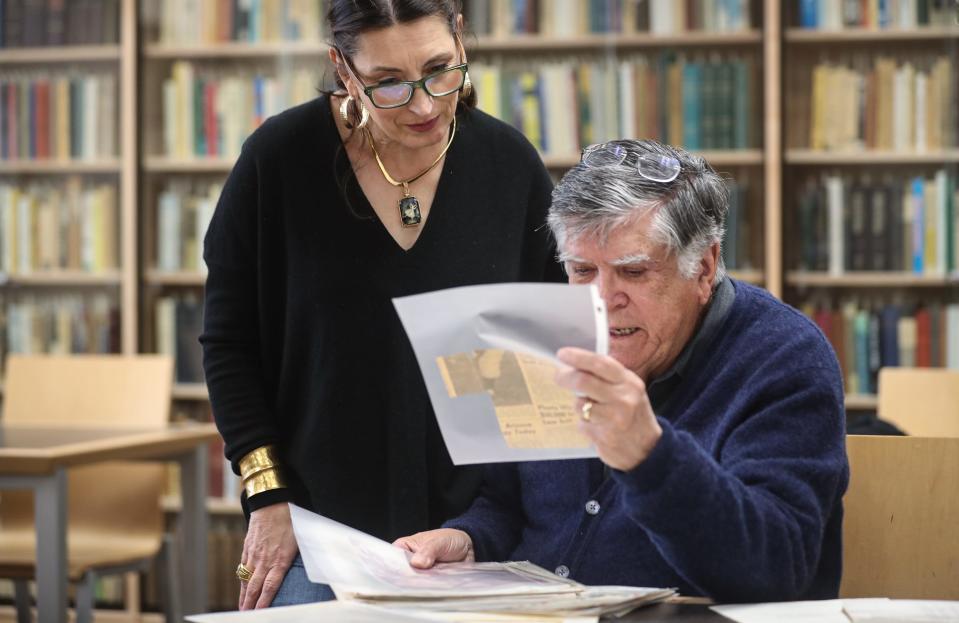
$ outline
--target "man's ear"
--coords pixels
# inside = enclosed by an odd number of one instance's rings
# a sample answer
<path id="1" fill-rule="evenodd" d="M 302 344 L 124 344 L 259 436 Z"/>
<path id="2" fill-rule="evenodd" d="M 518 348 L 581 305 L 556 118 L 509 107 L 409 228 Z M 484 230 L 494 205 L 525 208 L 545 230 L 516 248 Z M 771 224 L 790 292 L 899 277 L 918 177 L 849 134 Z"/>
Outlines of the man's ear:
<path id="1" fill-rule="evenodd" d="M 704 253 L 701 259 L 697 285 L 699 290 L 701 303 L 705 305 L 710 299 L 717 272 L 720 255 L 720 242 L 711 244 Z"/>

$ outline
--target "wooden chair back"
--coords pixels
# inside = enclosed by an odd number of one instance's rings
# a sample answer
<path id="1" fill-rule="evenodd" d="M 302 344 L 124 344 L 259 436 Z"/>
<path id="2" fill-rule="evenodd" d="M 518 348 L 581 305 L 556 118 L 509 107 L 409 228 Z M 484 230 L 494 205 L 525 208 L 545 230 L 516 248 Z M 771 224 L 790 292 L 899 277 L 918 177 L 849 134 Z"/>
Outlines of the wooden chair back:
<path id="1" fill-rule="evenodd" d="M 935 438 L 849 435 L 847 444 L 851 473 L 850 485 L 844 499 L 844 568 L 840 597 L 880 597 L 922 599 L 959 599 L 959 483 L 959 438 Z"/>
<path id="2" fill-rule="evenodd" d="M 909 435 L 935 437 L 959 437 L 959 370 L 930 368 L 884 368 L 880 370 L 878 388 L 878 416 L 893 423 Z"/>
<path id="3" fill-rule="evenodd" d="M 7 362 L 3 418 L 5 422 L 63 428 L 162 428 L 168 423 L 173 377 L 173 362 L 168 356 L 117 356 L 113 355 L 49 356 L 10 355 Z M 164 517 L 159 502 L 166 476 L 165 466 L 159 463 L 114 461 L 69 469 L 68 474 L 68 556 L 71 575 L 75 576 L 88 566 L 118 564 L 153 555 L 158 551 L 164 531 Z M 35 553 L 35 540 L 32 493 L 25 491 L 5 491 L 0 498 L 0 526 L 3 532 L 4 553 L 0 553 L 0 568 L 15 576 L 24 574 L 15 571 L 32 566 Z"/>

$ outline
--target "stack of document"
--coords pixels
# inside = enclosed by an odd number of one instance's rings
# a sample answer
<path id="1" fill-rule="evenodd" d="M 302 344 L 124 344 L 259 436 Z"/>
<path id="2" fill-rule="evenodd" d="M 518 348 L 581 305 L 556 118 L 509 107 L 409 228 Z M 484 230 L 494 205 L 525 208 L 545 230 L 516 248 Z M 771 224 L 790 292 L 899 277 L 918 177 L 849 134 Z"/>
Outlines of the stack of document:
<path id="1" fill-rule="evenodd" d="M 641 605 L 660 601 L 675 594 L 673 589 L 608 586 L 586 586 L 554 574 L 528 562 L 481 563 L 469 562 L 440 564 L 429 570 L 414 569 L 409 564 L 410 553 L 376 538 L 291 504 L 293 527 L 308 576 L 312 582 L 330 584 L 339 600 L 356 601 L 411 613 L 427 611 L 501 613 L 552 616 L 594 616 L 625 613 Z"/>

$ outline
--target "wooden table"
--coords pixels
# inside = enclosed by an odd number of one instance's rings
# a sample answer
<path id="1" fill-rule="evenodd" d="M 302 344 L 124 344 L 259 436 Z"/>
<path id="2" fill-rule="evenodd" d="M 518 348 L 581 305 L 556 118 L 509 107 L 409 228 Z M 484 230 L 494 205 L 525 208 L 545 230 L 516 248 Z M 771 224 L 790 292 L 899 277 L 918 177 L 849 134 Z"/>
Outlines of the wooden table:
<path id="1" fill-rule="evenodd" d="M 205 504 L 207 495 L 207 444 L 219 436 L 213 424 L 186 424 L 157 430 L 69 428 L 48 426 L 36 427 L 0 423 L 0 489 L 30 489 L 34 490 L 37 539 L 37 595 L 39 623 L 67 623 L 67 549 L 66 544 L 67 468 L 110 460 L 162 460 L 175 461 L 180 464 L 182 503 L 180 528 L 182 532 L 184 549 L 189 555 L 182 557 L 181 590 L 184 613 L 205 612 L 207 603 L 206 553 L 208 522 Z"/>

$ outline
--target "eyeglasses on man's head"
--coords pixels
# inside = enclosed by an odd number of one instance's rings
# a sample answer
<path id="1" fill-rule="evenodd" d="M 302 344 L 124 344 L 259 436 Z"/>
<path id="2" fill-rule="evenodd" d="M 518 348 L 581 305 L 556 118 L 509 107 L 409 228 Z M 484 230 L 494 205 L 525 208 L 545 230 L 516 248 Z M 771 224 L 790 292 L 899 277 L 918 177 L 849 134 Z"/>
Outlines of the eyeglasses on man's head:
<path id="1" fill-rule="evenodd" d="M 662 183 L 667 183 L 676 179 L 681 171 L 680 162 L 674 157 L 648 153 L 636 155 L 636 168 L 640 175 L 649 180 Z M 615 166 L 625 163 L 629 151 L 624 145 L 612 142 L 590 145 L 583 150 L 580 162 L 589 167 Z"/>

